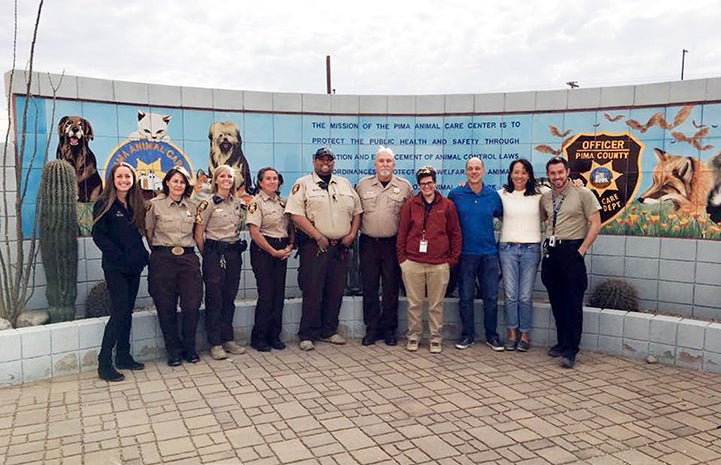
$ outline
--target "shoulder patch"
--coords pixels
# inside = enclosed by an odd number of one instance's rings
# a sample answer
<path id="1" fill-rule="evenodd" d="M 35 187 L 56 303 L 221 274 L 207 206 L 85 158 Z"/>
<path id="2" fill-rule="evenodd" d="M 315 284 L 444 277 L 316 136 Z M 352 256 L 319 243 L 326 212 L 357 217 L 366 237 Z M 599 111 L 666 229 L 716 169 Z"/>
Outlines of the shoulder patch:
<path id="1" fill-rule="evenodd" d="M 291 194 L 296 194 L 300 189 L 300 184 L 296 183 L 293 187 L 291 191 Z"/>
<path id="2" fill-rule="evenodd" d="M 257 209 L 257 205 L 256 202 L 251 202 L 249 206 L 248 207 L 248 212 L 252 214 L 253 212 L 254 214 Z"/>
<path id="3" fill-rule="evenodd" d="M 198 224 L 203 224 L 202 217 L 200 214 L 196 214 L 195 219 L 195 223 Z"/>
<path id="4" fill-rule="evenodd" d="M 146 212 L 150 211 L 153 207 L 153 206 L 152 202 L 148 201 L 145 204 L 145 210 Z"/>
<path id="5" fill-rule="evenodd" d="M 197 212 L 200 213 L 201 213 L 206 210 L 209 204 L 207 200 L 202 200 L 198 206 Z"/>

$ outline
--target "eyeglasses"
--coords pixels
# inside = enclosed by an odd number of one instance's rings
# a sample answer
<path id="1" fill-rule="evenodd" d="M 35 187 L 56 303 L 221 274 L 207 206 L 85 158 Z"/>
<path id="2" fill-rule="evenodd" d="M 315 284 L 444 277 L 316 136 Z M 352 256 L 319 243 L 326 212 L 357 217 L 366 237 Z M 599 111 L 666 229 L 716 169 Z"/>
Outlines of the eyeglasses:
<path id="1" fill-rule="evenodd" d="M 419 186 L 422 187 L 429 187 L 434 185 L 436 183 L 433 181 L 429 181 L 427 182 L 423 182 L 419 183 Z"/>

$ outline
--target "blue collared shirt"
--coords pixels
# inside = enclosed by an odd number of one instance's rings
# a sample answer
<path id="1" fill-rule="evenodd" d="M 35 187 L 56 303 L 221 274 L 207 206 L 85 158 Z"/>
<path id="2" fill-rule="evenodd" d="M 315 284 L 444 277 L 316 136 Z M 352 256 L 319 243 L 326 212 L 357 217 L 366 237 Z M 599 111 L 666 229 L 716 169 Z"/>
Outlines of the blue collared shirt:
<path id="1" fill-rule="evenodd" d="M 469 185 L 457 187 L 450 191 L 448 197 L 454 204 L 460 220 L 462 239 L 461 255 L 486 255 L 497 254 L 497 247 L 494 232 L 493 217 L 501 218 L 503 214 L 503 207 L 500 197 L 496 191 L 484 183 L 482 188 L 477 194 L 472 191 Z"/>

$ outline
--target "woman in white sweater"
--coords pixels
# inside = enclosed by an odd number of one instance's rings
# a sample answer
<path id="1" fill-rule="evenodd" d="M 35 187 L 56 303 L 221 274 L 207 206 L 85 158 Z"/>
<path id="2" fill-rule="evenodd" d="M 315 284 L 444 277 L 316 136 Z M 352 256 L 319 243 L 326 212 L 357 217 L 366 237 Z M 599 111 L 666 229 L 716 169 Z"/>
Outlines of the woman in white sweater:
<path id="1" fill-rule="evenodd" d="M 513 160 L 510 166 L 507 183 L 499 192 L 503 206 L 503 219 L 499 244 L 499 256 L 504 284 L 505 302 L 504 310 L 508 334 L 504 350 L 529 351 L 529 332 L 531 328 L 533 308 L 532 295 L 541 253 L 541 233 L 540 200 L 542 189 L 535 179 L 531 163 L 525 159 Z"/>

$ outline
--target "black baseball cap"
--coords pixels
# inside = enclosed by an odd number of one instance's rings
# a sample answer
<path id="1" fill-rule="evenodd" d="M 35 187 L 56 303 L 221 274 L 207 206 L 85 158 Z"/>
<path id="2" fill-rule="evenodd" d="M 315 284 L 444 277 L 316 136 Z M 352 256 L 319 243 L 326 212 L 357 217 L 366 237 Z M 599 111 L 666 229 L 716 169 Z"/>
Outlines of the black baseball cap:
<path id="1" fill-rule="evenodd" d="M 322 156 L 327 156 L 331 158 L 331 159 L 335 159 L 334 154 L 330 148 L 326 147 L 321 147 L 316 151 L 314 155 L 314 159 L 318 158 Z"/>

